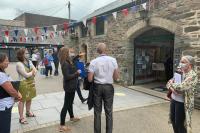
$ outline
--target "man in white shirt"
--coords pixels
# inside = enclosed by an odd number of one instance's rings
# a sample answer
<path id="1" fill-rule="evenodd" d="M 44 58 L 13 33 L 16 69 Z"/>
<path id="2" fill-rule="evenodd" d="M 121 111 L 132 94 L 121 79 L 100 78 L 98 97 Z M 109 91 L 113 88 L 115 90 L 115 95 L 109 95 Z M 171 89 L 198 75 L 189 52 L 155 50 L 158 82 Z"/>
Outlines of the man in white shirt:
<path id="1" fill-rule="evenodd" d="M 113 79 L 116 80 L 119 78 L 118 65 L 116 59 L 112 57 L 106 55 L 106 44 L 104 43 L 99 43 L 97 46 L 97 52 L 99 53 L 99 57 L 91 61 L 89 68 L 88 80 L 91 82 L 94 80 L 94 127 L 94 133 L 101 133 L 101 118 L 102 106 L 102 102 L 104 103 L 104 107 L 106 118 L 106 133 L 112 133 L 113 125 L 113 114 L 112 116 L 113 109 L 113 105 L 114 89 L 112 83 L 113 85 Z"/>

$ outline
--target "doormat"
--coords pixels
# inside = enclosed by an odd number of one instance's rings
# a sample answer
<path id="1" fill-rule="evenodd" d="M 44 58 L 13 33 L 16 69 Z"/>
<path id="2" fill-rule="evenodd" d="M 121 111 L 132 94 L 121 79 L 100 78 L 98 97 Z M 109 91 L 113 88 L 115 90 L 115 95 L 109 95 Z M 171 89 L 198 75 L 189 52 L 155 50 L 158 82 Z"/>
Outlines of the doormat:
<path id="1" fill-rule="evenodd" d="M 168 92 L 168 88 L 167 90 L 166 86 L 158 86 L 156 87 L 150 88 L 150 89 L 161 92 L 166 93 Z"/>

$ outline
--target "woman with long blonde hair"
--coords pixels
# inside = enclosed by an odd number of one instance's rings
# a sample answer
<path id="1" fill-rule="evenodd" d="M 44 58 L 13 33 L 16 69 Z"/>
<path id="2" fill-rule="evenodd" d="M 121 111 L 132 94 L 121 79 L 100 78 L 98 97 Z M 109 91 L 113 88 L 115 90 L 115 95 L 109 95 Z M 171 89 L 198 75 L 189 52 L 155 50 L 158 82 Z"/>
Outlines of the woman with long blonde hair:
<path id="1" fill-rule="evenodd" d="M 59 54 L 59 58 L 61 66 L 63 77 L 63 86 L 65 93 L 64 103 L 63 107 L 61 111 L 60 118 L 60 129 L 59 127 L 60 132 L 68 131 L 72 130 L 69 127 L 65 126 L 65 120 L 67 112 L 68 112 L 70 116 L 70 120 L 75 122 L 80 120 L 79 118 L 75 117 L 74 118 L 73 108 L 73 104 L 75 93 L 75 92 L 77 85 L 78 77 L 80 73 L 80 70 L 77 70 L 75 66 L 72 61 L 75 55 L 73 49 L 68 49 L 70 48 L 63 47 L 62 49 L 61 47 Z"/>

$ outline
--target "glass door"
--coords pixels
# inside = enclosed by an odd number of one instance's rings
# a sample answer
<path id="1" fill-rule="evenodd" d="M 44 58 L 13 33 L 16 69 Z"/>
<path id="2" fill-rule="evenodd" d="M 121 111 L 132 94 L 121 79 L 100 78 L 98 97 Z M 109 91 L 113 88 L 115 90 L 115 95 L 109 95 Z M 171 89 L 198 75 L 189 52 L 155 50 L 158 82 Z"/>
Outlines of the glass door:
<path id="1" fill-rule="evenodd" d="M 136 85 L 138 83 L 143 83 L 150 82 L 156 80 L 156 78 L 154 72 L 153 70 L 152 72 L 152 63 L 155 62 L 156 50 L 155 48 L 151 47 L 136 47 L 135 50 L 135 81 Z"/>

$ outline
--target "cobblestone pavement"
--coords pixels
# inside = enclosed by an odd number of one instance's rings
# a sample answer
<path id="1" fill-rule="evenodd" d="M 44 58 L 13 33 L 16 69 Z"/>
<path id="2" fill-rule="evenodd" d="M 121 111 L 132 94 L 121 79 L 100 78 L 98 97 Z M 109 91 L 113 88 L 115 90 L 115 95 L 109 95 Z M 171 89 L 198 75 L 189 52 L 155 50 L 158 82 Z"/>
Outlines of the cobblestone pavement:
<path id="1" fill-rule="evenodd" d="M 165 104 L 160 104 L 143 107 L 135 108 L 127 110 L 115 112 L 114 115 L 114 126 L 113 133 L 173 133 L 171 125 L 168 124 L 168 113 L 169 103 L 163 103 Z M 73 129 L 68 133 L 93 133 L 93 116 L 88 117 L 82 118 L 80 122 L 75 123 L 67 122 L 66 124 L 70 126 Z M 200 125 L 199 127 L 200 121 L 200 111 L 195 110 L 193 116 L 193 133 L 199 133 L 200 129 Z M 47 128 L 43 128 L 36 130 L 28 132 L 26 133 L 59 133 L 58 129 L 59 125 L 55 125 Z M 102 117 L 102 133 L 105 133 L 105 118 L 103 114 Z"/>

